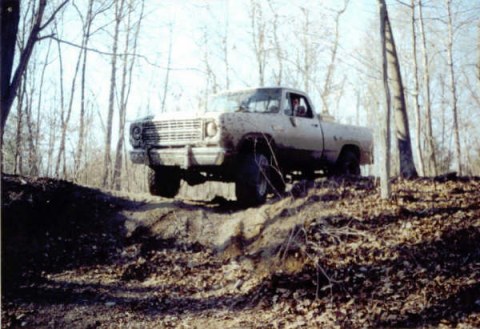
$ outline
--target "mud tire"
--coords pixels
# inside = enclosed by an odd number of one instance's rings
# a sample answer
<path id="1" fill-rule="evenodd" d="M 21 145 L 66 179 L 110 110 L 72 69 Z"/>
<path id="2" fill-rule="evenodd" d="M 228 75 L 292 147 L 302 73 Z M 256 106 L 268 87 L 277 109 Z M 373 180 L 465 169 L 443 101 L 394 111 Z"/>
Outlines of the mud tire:
<path id="1" fill-rule="evenodd" d="M 264 154 L 258 153 L 260 154 L 246 154 L 240 158 L 236 179 L 235 189 L 237 200 L 239 203 L 245 206 L 253 206 L 263 204 L 266 200 L 269 189 L 269 167 L 270 167 L 268 158 Z"/>
<path id="2" fill-rule="evenodd" d="M 180 187 L 180 183 L 181 179 L 179 170 L 174 167 L 158 166 L 160 167 L 153 167 L 149 168 L 148 175 L 148 180 L 149 190 L 152 195 L 159 196 L 167 198 L 174 198 L 177 194 Z"/>

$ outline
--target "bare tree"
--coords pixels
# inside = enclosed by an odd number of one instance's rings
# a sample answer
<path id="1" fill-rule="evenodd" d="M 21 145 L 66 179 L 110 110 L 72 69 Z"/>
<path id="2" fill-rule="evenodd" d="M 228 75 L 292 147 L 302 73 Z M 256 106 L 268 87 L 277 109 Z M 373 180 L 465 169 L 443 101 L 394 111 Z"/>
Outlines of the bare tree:
<path id="1" fill-rule="evenodd" d="M 116 155 L 114 167 L 113 178 L 114 187 L 116 190 L 120 190 L 122 186 L 122 175 L 123 155 L 125 151 L 124 146 L 125 136 L 126 114 L 127 106 L 132 78 L 133 69 L 135 61 L 137 48 L 137 42 L 143 17 L 144 5 L 144 1 L 141 2 L 141 10 L 139 18 L 136 24 L 133 40 L 132 55 L 129 56 L 130 49 L 132 24 L 131 23 L 131 16 L 132 14 L 134 1 L 128 3 L 128 10 L 125 40 L 123 59 L 122 82 L 120 96 L 119 125 L 118 133 L 119 133 L 116 150 Z"/>
<path id="2" fill-rule="evenodd" d="M 109 103 L 106 127 L 106 132 L 104 148 L 104 155 L 102 187 L 106 188 L 110 186 L 111 156 L 111 146 L 112 136 L 113 118 L 115 102 L 116 82 L 118 48 L 120 25 L 122 20 L 125 0 L 115 1 L 115 20 L 112 51 L 111 60 L 110 92 L 109 90 Z"/>
<path id="3" fill-rule="evenodd" d="M 56 126 L 59 118 L 58 117 L 56 109 L 53 109 L 50 113 L 48 120 L 48 125 L 49 129 L 48 136 L 48 143 L 47 150 L 46 155 L 47 153 L 46 172 L 46 176 L 51 176 L 53 172 L 53 165 L 54 151 L 56 136 Z"/>
<path id="4" fill-rule="evenodd" d="M 448 33 L 447 44 L 448 68 L 449 72 L 450 84 L 450 90 L 452 98 L 451 102 L 453 119 L 453 128 L 455 149 L 456 163 L 456 170 L 459 175 L 462 175 L 462 160 L 463 162 L 461 151 L 459 130 L 458 115 L 458 95 L 456 87 L 456 82 L 454 65 L 453 58 L 453 24 L 452 19 L 451 0 L 446 0 Z"/>
<path id="5" fill-rule="evenodd" d="M 379 0 L 380 29 L 382 56 L 382 66 L 384 90 L 386 97 L 386 110 L 384 116 L 384 120 L 382 125 L 381 134 L 383 157 L 380 166 L 381 196 L 382 199 L 389 199 L 391 195 L 390 176 L 390 145 L 391 143 L 390 138 L 391 94 L 388 79 L 388 53 L 386 36 L 387 10 L 385 1 Z"/>
<path id="6" fill-rule="evenodd" d="M 330 62 L 328 66 L 323 88 L 321 93 L 321 97 L 323 105 L 323 109 L 322 112 L 329 113 L 329 105 L 328 98 L 331 92 L 331 86 L 335 69 L 335 65 L 337 54 L 339 42 L 339 36 L 340 18 L 345 12 L 348 6 L 350 0 L 344 0 L 342 8 L 336 12 L 335 19 L 335 33 L 333 45 L 331 52 Z"/>
<path id="7" fill-rule="evenodd" d="M 479 19 L 477 26 L 477 64 L 477 74 L 478 88 L 480 92 L 480 21 Z"/>
<path id="8" fill-rule="evenodd" d="M 55 169 L 55 176 L 60 177 L 67 178 L 66 161 L 66 144 L 67 132 L 72 113 L 75 96 L 76 86 L 78 74 L 80 70 L 80 65 L 82 61 L 84 43 L 86 38 L 83 38 L 82 42 L 82 46 L 79 51 L 70 87 L 69 100 L 65 115 L 63 113 L 64 108 L 62 108 L 62 112 L 61 131 L 60 141 Z M 63 160 L 63 165 L 60 169 L 62 162 Z M 61 168 L 61 174 L 59 173 Z"/>
<path id="9" fill-rule="evenodd" d="M 33 176 L 38 176 L 38 166 L 37 164 L 38 160 L 36 151 L 35 138 L 35 123 L 33 119 L 33 108 L 34 106 L 33 101 L 36 85 L 35 87 L 36 82 L 35 79 L 28 79 L 28 75 L 26 71 L 25 75 L 25 80 L 29 80 L 30 84 L 30 89 L 28 90 L 24 109 L 25 113 L 25 121 L 27 133 L 26 135 L 28 155 L 28 175 Z M 31 71 L 31 75 L 34 75 L 36 70 L 36 65 L 32 65 L 30 70 L 26 70 Z"/>
<path id="10" fill-rule="evenodd" d="M 310 15 L 309 11 L 304 7 L 300 7 L 304 17 L 301 36 L 301 42 L 303 50 L 303 56 L 302 67 L 304 86 L 304 90 L 308 93 L 310 90 L 310 85 L 311 75 L 313 71 L 314 63 L 315 59 L 313 46 L 310 40 L 310 36 L 311 32 L 310 30 L 311 26 Z"/>
<path id="11" fill-rule="evenodd" d="M 23 173 L 23 130 L 22 132 L 23 126 L 23 103 L 26 97 L 26 83 L 24 78 L 20 85 L 19 90 L 18 100 L 16 105 L 17 109 L 17 116 L 16 137 L 16 141 L 14 159 L 14 173 L 22 175 Z"/>
<path id="12" fill-rule="evenodd" d="M 230 88 L 230 73 L 229 50 L 229 38 L 230 30 L 229 32 L 230 20 L 229 3 L 227 0 L 225 3 L 226 8 L 224 27 L 224 32 L 222 38 L 223 59 L 225 68 L 225 88 L 228 89 Z"/>
<path id="13" fill-rule="evenodd" d="M 38 167 L 39 172 L 42 165 L 43 159 L 42 152 L 40 144 L 40 140 L 43 132 L 40 128 L 44 126 L 42 118 L 43 109 L 45 106 L 43 102 L 43 95 L 45 79 L 47 68 L 50 64 L 49 62 L 51 47 L 54 39 L 49 39 L 48 44 L 47 50 L 43 64 L 40 80 L 40 84 L 38 87 L 39 92 L 38 94 L 37 109 L 36 126 L 36 130 L 34 134 L 35 139 L 34 141 L 35 147 L 34 152 L 34 157 Z"/>
<path id="14" fill-rule="evenodd" d="M 1 66 L 0 70 L 1 78 L 1 135 L 3 136 L 5 125 L 10 109 L 12 103 L 18 88 L 20 85 L 20 81 L 16 82 L 17 87 L 11 84 L 11 77 L 13 68 L 15 51 L 15 46 L 17 37 L 18 27 L 20 19 L 20 2 L 16 0 L 3 0 L 0 5 L 1 29 Z M 43 17 L 43 12 L 44 8 L 40 7 L 40 13 Z"/>
<path id="15" fill-rule="evenodd" d="M 424 164 L 421 143 L 421 114 L 419 102 L 419 85 L 418 76 L 417 45 L 416 23 L 415 11 L 415 0 L 411 0 L 410 8 L 411 10 L 411 36 L 412 50 L 413 72 L 413 105 L 415 116 L 416 148 L 418 160 L 419 170 L 420 175 L 423 176 L 425 175 Z"/>
<path id="16" fill-rule="evenodd" d="M 425 109 L 426 133 L 426 140 L 428 148 L 428 157 L 429 173 L 433 174 L 433 177 L 437 175 L 434 140 L 433 134 L 432 123 L 431 109 L 430 74 L 429 61 L 427 49 L 427 42 L 424 24 L 423 11 L 423 7 L 422 0 L 419 0 L 418 4 L 419 12 L 419 18 L 422 50 L 423 68 L 424 107 Z"/>
<path id="17" fill-rule="evenodd" d="M 250 16 L 251 32 L 254 52 L 257 63 L 259 82 L 259 86 L 264 86 L 265 82 L 265 70 L 267 63 L 267 55 L 266 24 L 265 20 L 263 16 L 263 12 L 261 3 L 257 0 L 250 0 Z"/>
<path id="18" fill-rule="evenodd" d="M 169 37 L 168 50 L 167 63 L 164 82 L 163 89 L 161 111 L 164 112 L 166 111 L 165 104 L 166 104 L 166 100 L 169 87 L 172 57 L 173 43 L 173 23 L 170 23 L 169 28 Z"/>
<path id="19" fill-rule="evenodd" d="M 39 33 L 43 30 L 54 20 L 55 16 L 68 1 L 68 0 L 63 1 L 53 12 L 49 19 L 43 24 L 44 13 L 47 4 L 47 0 L 39 0 L 38 7 L 34 14 L 33 22 L 28 39 L 23 50 L 21 51 L 16 69 L 12 78 L 15 50 L 15 44 L 18 30 L 20 7 L 20 2 L 16 0 L 2 0 L 0 7 L 0 13 L 2 29 L 1 38 L 1 79 L 1 123 L 2 137 L 9 113 L 14 100 L 17 94 L 21 79 L 25 71 L 31 56 L 35 44 L 40 38 Z"/>
<path id="20" fill-rule="evenodd" d="M 275 80 L 276 83 L 279 87 L 283 82 L 283 70 L 284 72 L 283 64 L 284 60 L 283 57 L 283 53 L 279 36 L 278 37 L 279 23 L 279 16 L 276 9 L 273 5 L 271 0 L 268 0 L 268 4 L 272 13 L 274 16 L 272 21 L 273 45 L 277 62 L 278 67 L 276 72 L 274 72 Z"/>
<path id="21" fill-rule="evenodd" d="M 24 113 L 24 108 L 27 101 L 27 79 L 23 78 L 20 83 L 17 96 L 16 113 L 16 137 L 14 161 L 14 173 L 24 174 L 24 168 L 23 164 L 24 160 L 23 156 L 24 148 L 24 120 L 25 122 Z M 31 18 L 27 15 L 23 15 L 17 24 L 17 46 L 20 53 L 24 48 L 28 36 L 28 22 Z M 27 5 L 26 11 L 29 12 L 28 7 L 35 5 L 30 2 Z M 27 75 L 27 69 L 24 75 Z M 2 92 L 4 91 L 2 86 Z"/>
<path id="22" fill-rule="evenodd" d="M 203 99 L 208 102 L 208 97 L 212 92 L 215 93 L 218 87 L 217 78 L 214 70 L 211 63 L 210 48 L 211 43 L 210 38 L 207 27 L 203 25 L 202 30 L 202 49 L 203 47 L 202 57 L 203 65 L 205 66 L 204 70 L 205 76 L 205 87 L 204 92 Z"/>
<path id="23" fill-rule="evenodd" d="M 90 39 L 91 29 L 94 17 L 93 8 L 94 0 L 89 0 L 87 7 L 87 12 L 86 17 L 83 21 L 82 53 L 83 57 L 82 59 L 81 76 L 80 103 L 79 126 L 79 133 L 77 149 L 75 153 L 74 166 L 74 180 L 77 181 L 79 169 L 81 165 L 81 161 L 84 148 L 85 138 L 85 91 L 86 75 L 88 50 L 88 44 Z M 80 10 L 76 6 L 78 14 L 83 18 Z"/>
<path id="24" fill-rule="evenodd" d="M 392 107 L 394 111 L 397 143 L 399 151 L 400 167 L 400 175 L 404 178 L 413 178 L 418 176 L 413 159 L 407 112 L 403 85 L 400 70 L 400 66 L 394 40 L 390 21 L 388 15 L 388 10 L 384 0 L 378 0 L 380 7 L 380 17 L 382 30 L 381 33 L 382 39 L 385 43 L 387 64 L 388 80 L 393 98 Z"/>
<path id="25" fill-rule="evenodd" d="M 477 78 L 479 92 L 480 90 L 480 21 L 479 19 L 477 26 L 477 65 L 476 63 L 477 69 Z"/>

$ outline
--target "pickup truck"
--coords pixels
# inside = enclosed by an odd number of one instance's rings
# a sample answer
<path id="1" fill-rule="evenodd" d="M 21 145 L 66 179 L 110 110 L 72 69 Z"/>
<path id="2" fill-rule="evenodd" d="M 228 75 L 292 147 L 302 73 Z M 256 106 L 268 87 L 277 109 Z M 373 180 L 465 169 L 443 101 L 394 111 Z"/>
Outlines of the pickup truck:
<path id="1" fill-rule="evenodd" d="M 171 198 L 177 195 L 182 178 L 191 186 L 209 181 L 234 182 L 237 200 L 246 205 L 256 205 L 264 203 L 269 193 L 284 193 L 285 182 L 325 175 L 360 175 L 360 165 L 372 163 L 372 134 L 369 128 L 334 123 L 332 116 L 317 115 L 309 96 L 302 91 L 283 87 L 264 87 L 233 91 L 227 91 L 211 96 L 202 113 L 163 113 L 132 122 L 130 126 L 130 142 L 133 148 L 130 152 L 131 162 L 149 166 L 148 183 L 151 194 Z"/>

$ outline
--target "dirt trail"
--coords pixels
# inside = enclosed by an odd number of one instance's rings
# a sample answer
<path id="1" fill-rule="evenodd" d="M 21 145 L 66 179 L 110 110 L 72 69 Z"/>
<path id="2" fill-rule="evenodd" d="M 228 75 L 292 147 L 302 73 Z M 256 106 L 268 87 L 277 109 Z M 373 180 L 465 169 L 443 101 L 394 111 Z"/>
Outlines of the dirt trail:
<path id="1" fill-rule="evenodd" d="M 177 327 L 182 328 L 286 328 L 309 327 L 337 328 L 442 326 L 447 327 L 480 327 L 480 319 L 480 179 L 448 177 L 394 183 L 394 199 L 388 202 L 379 200 L 376 182 L 369 178 L 354 180 L 317 180 L 315 184 L 304 182 L 295 185 L 288 195 L 270 200 L 264 206 L 240 210 L 235 202 L 216 197 L 209 201 L 178 199 L 173 201 L 144 195 L 115 194 L 50 179 L 36 179 L 4 175 L 2 184 L 2 327 L 135 328 Z"/>

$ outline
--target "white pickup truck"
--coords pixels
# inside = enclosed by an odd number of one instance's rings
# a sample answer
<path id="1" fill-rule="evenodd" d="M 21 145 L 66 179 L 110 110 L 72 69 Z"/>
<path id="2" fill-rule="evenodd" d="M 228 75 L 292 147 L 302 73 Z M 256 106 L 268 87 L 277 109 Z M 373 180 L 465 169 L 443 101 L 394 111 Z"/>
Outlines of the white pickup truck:
<path id="1" fill-rule="evenodd" d="M 234 182 L 238 201 L 249 206 L 265 202 L 268 193 L 284 192 L 285 182 L 305 178 L 314 178 L 317 174 L 332 175 L 360 175 L 360 165 L 372 163 L 372 134 L 369 128 L 334 123 L 332 118 L 317 115 L 307 94 L 295 89 L 280 87 L 271 87 L 222 92 L 210 98 L 204 112 L 200 114 L 175 112 L 165 113 L 135 121 L 130 125 L 130 141 L 133 149 L 130 153 L 132 162 L 149 166 L 149 186 L 151 194 L 171 198 L 177 194 L 182 179 L 191 185 L 212 181 Z"/>

